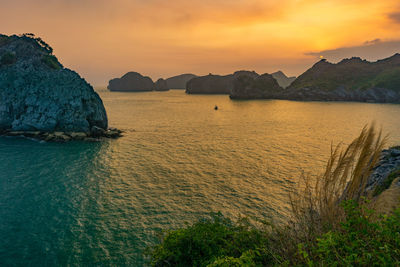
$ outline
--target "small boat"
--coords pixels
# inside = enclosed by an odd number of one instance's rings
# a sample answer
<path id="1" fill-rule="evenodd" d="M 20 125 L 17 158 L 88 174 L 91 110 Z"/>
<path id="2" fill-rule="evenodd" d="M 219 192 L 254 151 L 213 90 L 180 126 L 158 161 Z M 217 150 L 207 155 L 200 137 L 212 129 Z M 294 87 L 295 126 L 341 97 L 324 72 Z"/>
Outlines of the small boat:
<path id="1" fill-rule="evenodd" d="M 218 110 L 218 106 L 216 105 L 215 104 L 214 110 Z"/>

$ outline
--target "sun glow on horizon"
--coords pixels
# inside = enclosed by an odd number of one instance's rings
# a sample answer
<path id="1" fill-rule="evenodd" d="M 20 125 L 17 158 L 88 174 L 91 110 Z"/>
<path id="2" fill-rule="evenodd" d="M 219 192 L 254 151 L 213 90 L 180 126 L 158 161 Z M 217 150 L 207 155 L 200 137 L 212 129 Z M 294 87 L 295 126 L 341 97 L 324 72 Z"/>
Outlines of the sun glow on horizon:
<path id="1" fill-rule="evenodd" d="M 104 84 L 109 78 L 120 75 L 131 70 L 142 72 L 155 78 L 190 72 L 198 74 L 217 73 L 228 73 L 238 69 L 248 69 L 260 72 L 271 72 L 280 69 L 290 75 L 298 75 L 319 58 L 312 53 L 346 47 L 360 46 L 370 40 L 398 41 L 399 22 L 394 14 L 400 13 L 400 7 L 395 0 L 349 0 L 329 0 L 325 1 L 307 0 L 285 0 L 281 1 L 239 0 L 235 1 L 217 0 L 178 0 L 170 1 L 152 0 L 143 2 L 138 0 L 95 1 L 91 0 L 73 1 L 20 0 L 2 2 L 2 8 L 7 11 L 0 19 L 5 34 L 32 32 L 41 37 L 53 46 L 56 54 L 66 66 L 76 69 L 95 84 Z"/>

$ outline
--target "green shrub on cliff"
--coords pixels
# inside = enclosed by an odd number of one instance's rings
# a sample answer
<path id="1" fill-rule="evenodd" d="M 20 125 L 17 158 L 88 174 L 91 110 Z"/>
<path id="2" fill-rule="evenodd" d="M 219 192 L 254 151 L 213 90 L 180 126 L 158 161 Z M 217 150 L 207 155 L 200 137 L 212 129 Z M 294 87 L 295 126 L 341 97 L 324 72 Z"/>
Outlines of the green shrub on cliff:
<path id="1" fill-rule="evenodd" d="M 339 229 L 324 233 L 321 237 L 317 238 L 315 243 L 311 242 L 298 244 L 300 259 L 296 263 L 297 265 L 320 266 L 400 266 L 400 209 L 396 210 L 393 215 L 381 218 L 375 221 L 370 217 L 374 212 L 365 206 L 354 201 L 350 200 L 343 203 L 346 216 Z"/>
<path id="2" fill-rule="evenodd" d="M 271 260 L 268 254 L 265 253 L 268 240 L 264 232 L 252 226 L 245 220 L 241 220 L 235 223 L 217 213 L 210 218 L 199 221 L 190 226 L 176 230 L 166 232 L 159 244 L 149 248 L 147 254 L 151 257 L 151 266 L 207 266 L 212 263 L 212 266 L 228 266 L 227 263 L 239 262 L 251 262 L 252 264 L 261 266 L 267 264 Z"/>

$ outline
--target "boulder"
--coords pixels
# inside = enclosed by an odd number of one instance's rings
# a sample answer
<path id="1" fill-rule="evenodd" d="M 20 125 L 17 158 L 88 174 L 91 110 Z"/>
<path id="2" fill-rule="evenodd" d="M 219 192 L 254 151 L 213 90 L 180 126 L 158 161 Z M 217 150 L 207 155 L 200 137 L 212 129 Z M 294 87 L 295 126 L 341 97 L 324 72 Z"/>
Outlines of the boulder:
<path id="1" fill-rule="evenodd" d="M 103 129 L 99 127 L 95 126 L 94 125 L 91 129 L 90 134 L 91 137 L 101 137 L 105 135 L 106 131 Z"/>

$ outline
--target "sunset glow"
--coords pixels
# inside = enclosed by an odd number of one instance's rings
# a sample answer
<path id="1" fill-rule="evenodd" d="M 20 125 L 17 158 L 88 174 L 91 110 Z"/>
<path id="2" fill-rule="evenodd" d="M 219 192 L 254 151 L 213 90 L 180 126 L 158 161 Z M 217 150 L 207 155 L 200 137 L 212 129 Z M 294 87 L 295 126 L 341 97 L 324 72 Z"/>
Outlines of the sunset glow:
<path id="1" fill-rule="evenodd" d="M 383 56 L 389 56 L 400 49 L 398 34 L 400 27 L 400 6 L 396 0 L 352 0 L 348 1 L 338 0 L 317 1 L 313 0 L 291 0 L 277 1 L 239 0 L 235 1 L 217 0 L 179 0 L 171 1 L 151 0 L 147 1 L 131 0 L 118 0 L 114 1 L 98 0 L 69 1 L 63 0 L 48 1 L 40 0 L 19 0 L 17 1 L 1 1 L 2 9 L 7 10 L 0 18 L 0 24 L 7 34 L 32 32 L 46 40 L 54 49 L 56 53 L 65 66 L 75 69 L 95 85 L 104 85 L 111 78 L 133 70 L 149 75 L 154 79 L 189 72 L 197 74 L 220 73 L 230 73 L 239 69 L 255 70 L 260 73 L 276 71 L 280 69 L 290 75 L 299 75 L 314 63 L 321 55 L 331 61 L 347 55 L 342 48 L 357 48 L 349 51 L 355 56 L 364 49 L 369 49 L 369 59 L 374 60 Z M 323 53 L 329 49 L 337 52 Z M 386 43 L 392 44 L 388 50 Z"/>

